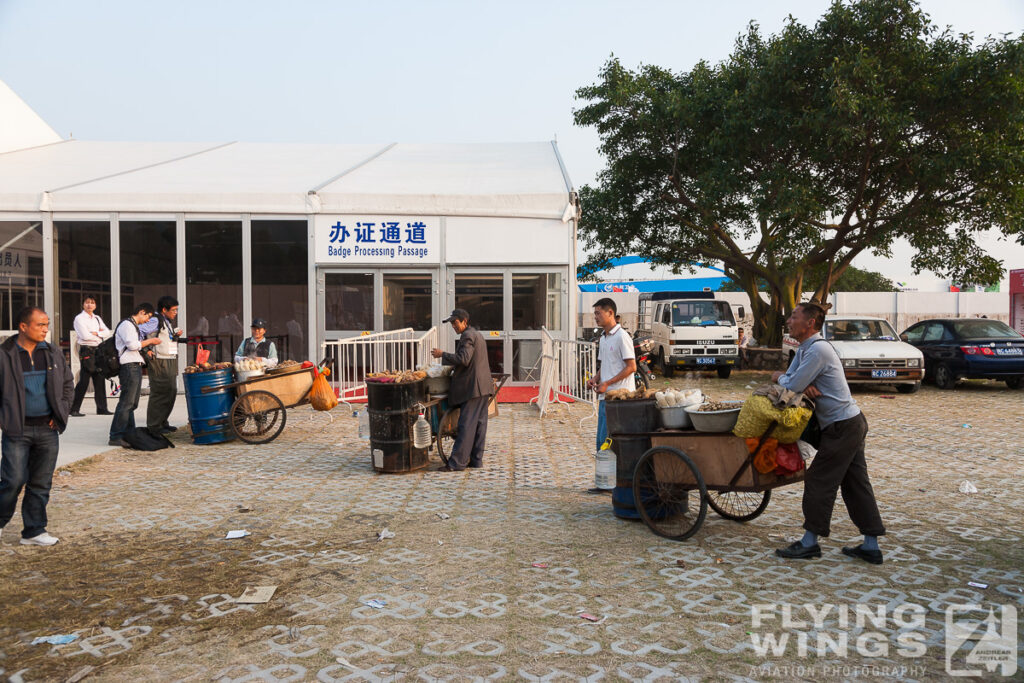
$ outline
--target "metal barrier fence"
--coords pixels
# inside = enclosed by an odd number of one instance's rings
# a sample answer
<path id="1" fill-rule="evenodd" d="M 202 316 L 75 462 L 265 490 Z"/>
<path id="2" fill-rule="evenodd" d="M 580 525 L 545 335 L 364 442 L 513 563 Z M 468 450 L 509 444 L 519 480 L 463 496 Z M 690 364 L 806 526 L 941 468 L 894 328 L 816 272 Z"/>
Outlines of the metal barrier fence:
<path id="1" fill-rule="evenodd" d="M 576 402 L 586 403 L 592 406 L 594 412 L 583 418 L 580 423 L 597 415 L 597 392 L 588 386 L 587 381 L 597 373 L 597 345 L 591 342 L 556 339 L 552 337 L 545 327 L 541 329 L 543 333 L 540 392 L 535 399 L 542 416 L 552 403 L 565 403 L 562 398 L 569 398 Z"/>
<path id="2" fill-rule="evenodd" d="M 323 355 L 332 371 L 330 383 L 339 396 L 339 401 L 346 404 L 366 397 L 365 376 L 370 373 L 381 372 L 398 372 L 415 369 L 433 362 L 430 352 L 432 348 L 439 347 L 439 330 L 435 327 L 421 333 L 408 328 L 325 342 L 323 346 Z"/>

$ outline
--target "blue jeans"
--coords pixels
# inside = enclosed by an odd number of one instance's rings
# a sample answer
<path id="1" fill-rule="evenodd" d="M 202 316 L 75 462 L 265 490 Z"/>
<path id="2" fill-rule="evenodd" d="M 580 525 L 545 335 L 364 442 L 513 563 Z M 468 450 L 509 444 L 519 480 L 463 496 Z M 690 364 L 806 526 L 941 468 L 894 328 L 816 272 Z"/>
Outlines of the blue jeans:
<path id="1" fill-rule="evenodd" d="M 118 403 L 112 420 L 109 437 L 110 440 L 122 439 L 127 431 L 134 431 L 136 427 L 134 413 L 140 400 L 142 375 L 142 364 L 138 363 L 121 364 L 119 375 L 121 390 Z"/>
<path id="2" fill-rule="evenodd" d="M 596 450 L 598 450 L 608 437 L 605 407 L 605 400 L 598 400 L 598 418 L 596 438 Z"/>
<path id="3" fill-rule="evenodd" d="M 32 538 L 46 531 L 47 519 L 46 510 L 58 455 L 59 439 L 58 432 L 43 424 L 43 426 L 25 426 L 22 436 L 14 437 L 4 433 L 1 441 L 2 457 L 0 461 L 0 528 L 4 528 L 14 515 L 18 497 L 24 486 L 25 494 L 22 504 L 23 525 L 22 538 Z"/>

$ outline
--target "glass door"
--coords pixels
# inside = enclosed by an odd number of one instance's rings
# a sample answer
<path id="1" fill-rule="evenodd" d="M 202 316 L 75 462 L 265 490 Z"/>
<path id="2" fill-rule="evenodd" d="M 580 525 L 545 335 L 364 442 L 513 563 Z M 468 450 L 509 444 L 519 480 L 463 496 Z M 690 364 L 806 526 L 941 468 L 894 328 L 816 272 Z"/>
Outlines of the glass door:
<path id="1" fill-rule="evenodd" d="M 506 347 L 504 331 L 508 329 L 507 310 L 508 295 L 506 291 L 505 271 L 492 269 L 475 269 L 471 271 L 449 271 L 449 304 L 442 319 L 454 308 L 462 308 L 470 314 L 470 324 L 482 333 L 487 343 L 488 358 L 492 373 L 504 373 L 508 351 Z M 454 348 L 454 333 L 450 326 L 446 326 L 446 332 L 450 341 L 446 351 Z"/>
<path id="2" fill-rule="evenodd" d="M 556 338 L 563 337 L 568 328 L 567 291 L 567 273 L 564 268 L 547 270 L 503 268 L 499 269 L 450 269 L 446 313 L 453 308 L 463 308 L 469 312 L 472 325 L 482 333 L 487 342 L 491 372 L 511 374 L 510 382 L 539 383 L 543 327 Z M 455 335 L 448 329 L 449 338 L 453 340 Z"/>
<path id="3" fill-rule="evenodd" d="M 318 322 L 321 340 L 332 340 L 406 328 L 421 332 L 427 331 L 446 316 L 439 316 L 438 303 L 439 286 L 436 270 L 335 269 L 318 271 Z"/>
<path id="4" fill-rule="evenodd" d="M 375 272 L 350 270 L 339 271 L 321 270 L 318 274 L 318 324 L 321 340 L 329 341 L 372 333 L 374 329 Z"/>

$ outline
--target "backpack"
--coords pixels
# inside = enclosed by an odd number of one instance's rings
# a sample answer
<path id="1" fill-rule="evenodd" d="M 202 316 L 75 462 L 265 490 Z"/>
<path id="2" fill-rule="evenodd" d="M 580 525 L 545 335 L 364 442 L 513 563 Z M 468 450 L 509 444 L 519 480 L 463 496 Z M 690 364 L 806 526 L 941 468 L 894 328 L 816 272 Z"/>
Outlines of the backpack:
<path id="1" fill-rule="evenodd" d="M 146 428 L 137 428 L 126 432 L 122 437 L 133 449 L 143 451 L 152 451 L 175 447 L 173 443 L 162 434 L 156 436 Z"/>
<path id="2" fill-rule="evenodd" d="M 94 356 L 94 362 L 98 371 L 102 372 L 104 378 L 112 378 L 118 376 L 120 368 L 119 354 L 116 347 L 116 330 L 123 323 L 128 321 L 135 327 L 137 334 L 139 331 L 138 325 L 130 318 L 126 318 L 119 323 L 114 329 L 115 333 L 108 338 L 102 341 L 96 348 Z"/>

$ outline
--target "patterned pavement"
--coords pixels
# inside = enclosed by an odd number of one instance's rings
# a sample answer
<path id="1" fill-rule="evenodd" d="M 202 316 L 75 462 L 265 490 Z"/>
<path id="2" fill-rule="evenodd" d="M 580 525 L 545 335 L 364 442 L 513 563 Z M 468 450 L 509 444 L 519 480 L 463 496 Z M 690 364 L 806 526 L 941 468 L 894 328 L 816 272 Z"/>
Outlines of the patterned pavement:
<path id="1" fill-rule="evenodd" d="M 703 529 L 685 543 L 661 539 L 641 524 L 614 518 L 609 497 L 584 493 L 593 482 L 593 428 L 584 406 L 560 407 L 541 420 L 532 406 L 505 405 L 491 422 L 485 469 L 460 473 L 374 474 L 366 442 L 356 438 L 356 423 L 342 407 L 329 416 L 294 409 L 280 438 L 268 445 L 193 446 L 181 434 L 176 449 L 144 454 L 115 450 L 58 473 L 50 506 L 50 531 L 63 540 L 51 550 L 17 545 L 17 517 L 0 542 L 0 675 L 9 680 L 361 681 L 536 680 L 946 680 L 947 607 L 974 603 L 980 611 L 953 614 L 973 626 L 1016 607 L 1015 645 L 1024 629 L 1024 438 L 1024 394 L 994 383 L 972 382 L 949 393 L 926 387 L 916 395 L 855 392 L 869 420 L 868 464 L 889 534 L 881 540 L 887 562 L 878 568 L 841 555 L 839 548 L 858 539 L 840 500 L 821 560 L 784 563 L 771 552 L 799 534 L 801 484 L 777 489 L 764 515 L 746 525 L 723 520 L 710 511 Z M 672 379 L 673 387 L 699 386 L 716 399 L 740 398 L 761 373 L 738 373 L 730 380 L 688 377 Z M 246 605 L 234 601 L 250 584 L 279 586 L 268 604 Z M 971 641 L 952 654 L 952 666 L 999 675 L 968 659 Z M 790 637 L 777 655 L 758 651 L 767 637 Z M 33 638 L 75 633 L 71 643 L 31 645 Z M 980 490 L 971 496 L 956 491 L 965 478 Z M 232 528 L 251 532 L 245 539 L 224 540 Z M 1018 647 L 1015 674 L 1024 673 L 1024 647 Z M 377 541 L 384 526 L 396 537 Z"/>

